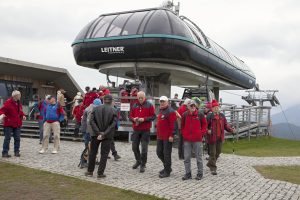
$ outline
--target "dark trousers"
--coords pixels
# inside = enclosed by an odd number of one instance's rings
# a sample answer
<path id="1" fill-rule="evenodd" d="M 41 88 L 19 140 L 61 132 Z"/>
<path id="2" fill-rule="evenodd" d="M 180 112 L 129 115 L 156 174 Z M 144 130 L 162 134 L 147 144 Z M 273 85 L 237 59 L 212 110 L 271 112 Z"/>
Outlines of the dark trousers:
<path id="1" fill-rule="evenodd" d="M 157 139 L 157 150 L 156 152 L 158 157 L 163 163 L 165 172 L 170 173 L 171 171 L 171 161 L 172 147 L 172 143 L 167 140 L 161 140 Z"/>
<path id="2" fill-rule="evenodd" d="M 11 136 L 13 136 L 14 140 L 14 151 L 15 153 L 19 153 L 20 145 L 20 132 L 21 134 L 20 128 L 6 127 L 4 127 L 4 136 L 5 136 L 3 144 L 3 149 L 2 154 L 6 154 L 8 153 L 10 144 Z"/>
<path id="3" fill-rule="evenodd" d="M 150 132 L 148 131 L 134 131 L 131 137 L 132 141 L 132 149 L 134 153 L 135 158 L 137 162 L 141 163 L 141 165 L 145 166 L 147 162 L 148 145 L 150 140 Z M 140 142 L 141 144 L 141 153 L 140 150 Z"/>
<path id="4" fill-rule="evenodd" d="M 181 131 L 179 133 L 178 149 L 178 153 L 179 159 L 184 159 L 184 146 L 183 143 L 184 145 L 183 138 Z"/>
<path id="5" fill-rule="evenodd" d="M 207 164 L 207 165 L 210 169 L 212 171 L 216 171 L 217 169 L 216 162 L 219 157 L 219 156 L 221 152 L 222 146 L 222 142 L 221 140 L 217 140 L 217 142 L 213 144 L 209 144 L 209 160 Z"/>
<path id="6" fill-rule="evenodd" d="M 81 126 L 81 122 L 77 122 L 76 120 L 74 132 L 74 136 L 77 137 L 79 136 L 80 126 Z"/>
<path id="7" fill-rule="evenodd" d="M 116 156 L 117 154 L 117 152 L 115 146 L 114 140 L 112 140 L 111 145 L 111 151 L 113 156 Z"/>
<path id="8" fill-rule="evenodd" d="M 96 157 L 100 143 L 101 143 L 101 156 L 99 165 L 98 170 L 98 175 L 100 175 L 104 174 L 105 168 L 106 168 L 107 158 L 110 151 L 111 145 L 112 140 L 106 139 L 99 141 L 101 140 L 97 140 L 97 136 L 92 136 L 91 138 L 89 158 L 88 167 L 88 172 L 93 172 L 95 168 L 95 165 Z"/>

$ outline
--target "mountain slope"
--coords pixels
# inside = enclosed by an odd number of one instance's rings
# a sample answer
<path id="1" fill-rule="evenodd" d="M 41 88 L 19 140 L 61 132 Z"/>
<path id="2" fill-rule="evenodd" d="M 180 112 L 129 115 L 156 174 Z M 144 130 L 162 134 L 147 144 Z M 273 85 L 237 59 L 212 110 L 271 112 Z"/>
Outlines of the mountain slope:
<path id="1" fill-rule="evenodd" d="M 290 124 L 290 126 L 293 132 L 292 133 L 287 123 L 280 123 L 278 124 L 273 124 L 272 129 L 272 136 L 280 138 L 288 139 L 293 140 L 300 140 L 300 127 L 292 124 Z"/>

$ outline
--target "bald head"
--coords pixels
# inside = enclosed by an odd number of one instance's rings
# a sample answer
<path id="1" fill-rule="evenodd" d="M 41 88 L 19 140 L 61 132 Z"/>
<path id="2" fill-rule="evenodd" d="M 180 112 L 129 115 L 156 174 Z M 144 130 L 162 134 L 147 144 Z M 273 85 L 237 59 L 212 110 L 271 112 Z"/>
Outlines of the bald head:
<path id="1" fill-rule="evenodd" d="M 140 90 L 137 94 L 137 98 L 140 104 L 141 104 L 145 101 L 146 97 L 145 92 L 141 91 Z"/>

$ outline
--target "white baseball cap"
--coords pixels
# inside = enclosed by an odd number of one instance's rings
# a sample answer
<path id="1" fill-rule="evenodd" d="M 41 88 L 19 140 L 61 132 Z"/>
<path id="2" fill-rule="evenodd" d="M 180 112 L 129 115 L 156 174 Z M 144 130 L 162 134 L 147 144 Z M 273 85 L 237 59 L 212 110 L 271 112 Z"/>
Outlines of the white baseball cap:
<path id="1" fill-rule="evenodd" d="M 168 97 L 164 96 L 161 96 L 159 100 L 162 101 L 168 101 Z"/>

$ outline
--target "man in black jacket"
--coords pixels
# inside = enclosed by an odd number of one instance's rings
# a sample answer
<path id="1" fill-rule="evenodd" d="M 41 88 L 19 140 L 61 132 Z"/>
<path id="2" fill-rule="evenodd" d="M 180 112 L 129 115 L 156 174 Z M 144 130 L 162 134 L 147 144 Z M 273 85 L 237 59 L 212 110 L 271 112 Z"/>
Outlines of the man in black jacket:
<path id="1" fill-rule="evenodd" d="M 95 164 L 96 156 L 100 143 L 101 143 L 101 155 L 100 162 L 98 170 L 98 178 L 105 178 L 104 171 L 106 166 L 108 155 L 110 151 L 110 147 L 114 136 L 117 119 L 117 114 L 112 105 L 112 101 L 113 99 L 111 95 L 105 95 L 103 101 L 104 99 L 104 105 L 99 106 L 94 109 L 91 114 L 90 124 L 92 127 L 93 133 L 91 133 L 91 139 L 90 148 L 91 148 L 89 156 L 88 169 L 85 175 L 88 176 L 92 176 L 95 168 Z"/>

